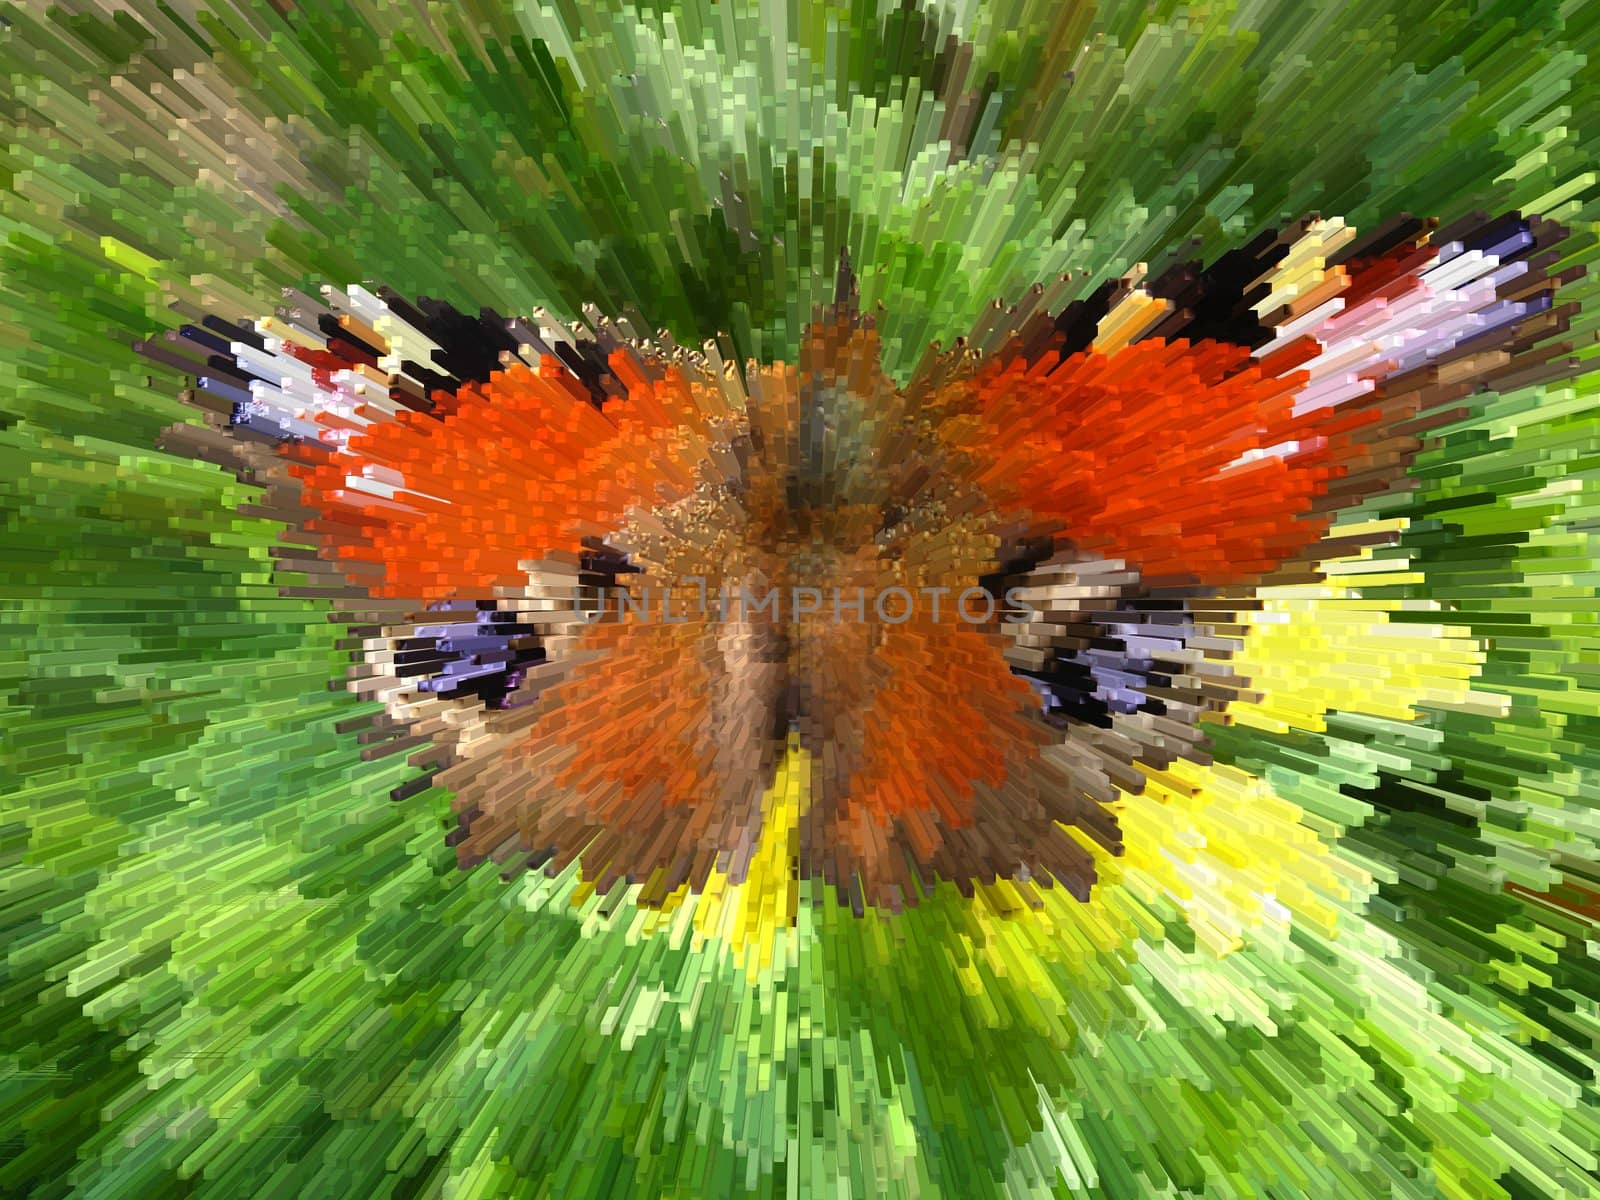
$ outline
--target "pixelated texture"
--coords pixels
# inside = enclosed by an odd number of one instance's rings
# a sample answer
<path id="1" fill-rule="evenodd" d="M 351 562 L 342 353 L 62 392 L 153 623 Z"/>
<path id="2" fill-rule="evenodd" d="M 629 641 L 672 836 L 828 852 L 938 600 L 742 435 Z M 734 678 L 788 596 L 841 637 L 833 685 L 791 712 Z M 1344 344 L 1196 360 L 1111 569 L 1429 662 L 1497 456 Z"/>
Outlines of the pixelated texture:
<path id="1" fill-rule="evenodd" d="M 1596 354 L 1600 9 L 1582 4 L 643 4 L 119 3 L 0 7 L 0 442 L 6 523 L 0 993 L 0 1193 L 35 1196 L 1600 1196 L 1600 940 Z M 695 581 L 712 594 L 777 588 L 778 609 L 661 619 L 626 602 Z M 885 620 L 874 596 L 943 589 L 946 608 Z M 976 621 L 953 603 L 966 588 L 993 603 Z M 840 620 L 833 589 L 867 597 Z"/>

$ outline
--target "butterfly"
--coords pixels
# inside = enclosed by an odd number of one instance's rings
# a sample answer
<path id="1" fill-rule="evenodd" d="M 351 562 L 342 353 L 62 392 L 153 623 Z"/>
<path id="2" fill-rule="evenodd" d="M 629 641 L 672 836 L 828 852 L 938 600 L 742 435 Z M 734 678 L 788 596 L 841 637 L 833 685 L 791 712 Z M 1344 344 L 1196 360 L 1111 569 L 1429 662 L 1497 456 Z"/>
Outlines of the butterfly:
<path id="1" fill-rule="evenodd" d="M 347 687 L 383 707 L 360 734 L 367 754 L 406 754 L 419 773 L 397 800 L 435 784 L 453 793 L 459 864 L 581 872 L 602 892 L 626 880 L 644 906 L 746 874 L 763 839 L 784 838 L 795 877 L 822 880 L 858 913 L 913 904 L 944 881 L 964 890 L 1007 879 L 1030 904 L 1048 887 L 1089 899 L 1099 856 L 1123 849 L 1114 801 L 1180 761 L 1209 763 L 1208 730 L 1257 693 L 1235 666 L 1262 588 L 1320 579 L 1318 563 L 1391 535 L 1331 535 L 1337 514 L 1409 486 L 1407 468 L 1475 390 L 1514 388 L 1568 374 L 1560 225 L 1514 212 L 1445 226 L 1405 216 L 1364 235 L 1339 218 L 1308 217 L 1218 258 L 1105 281 L 1054 313 L 1041 290 L 989 310 L 954 347 L 931 346 L 905 383 L 884 374 L 877 314 L 862 311 L 847 257 L 792 362 L 738 362 L 725 338 L 689 348 L 628 318 L 466 315 L 445 302 L 361 286 L 288 296 L 272 316 L 238 322 L 213 314 L 141 349 L 197 381 L 188 397 L 206 424 L 174 427 L 167 440 L 265 490 L 260 510 L 284 522 L 278 569 L 285 592 L 328 599 L 354 654 Z M 806 803 L 778 830 L 763 797 L 796 748 L 807 762 Z"/>

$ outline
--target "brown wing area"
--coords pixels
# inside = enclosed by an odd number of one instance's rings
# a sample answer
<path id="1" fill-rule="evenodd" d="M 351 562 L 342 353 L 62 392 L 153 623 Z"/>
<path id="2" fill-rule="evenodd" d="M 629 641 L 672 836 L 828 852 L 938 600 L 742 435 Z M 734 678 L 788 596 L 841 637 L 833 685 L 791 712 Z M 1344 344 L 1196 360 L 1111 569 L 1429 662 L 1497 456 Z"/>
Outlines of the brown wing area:
<path id="1" fill-rule="evenodd" d="M 801 874 L 828 881 L 849 903 L 900 907 L 943 878 L 970 893 L 973 884 L 1007 877 L 1062 884 L 1075 895 L 1086 896 L 1095 876 L 1092 856 L 1062 825 L 1077 826 L 1109 849 L 1119 840 L 1112 815 L 1044 752 L 1060 735 L 1042 722 L 1033 689 L 1009 671 L 998 636 L 958 620 L 933 621 L 924 614 L 897 625 L 851 624 L 834 626 L 804 641 L 795 656 L 805 712 L 800 731 L 814 761 L 811 803 L 801 823 Z"/>
<path id="2" fill-rule="evenodd" d="M 506 722 L 499 753 L 473 756 L 442 774 L 438 782 L 454 790 L 463 833 L 456 839 L 463 866 L 492 857 L 509 869 L 546 863 L 560 869 L 582 855 L 586 876 L 604 891 L 620 878 L 645 884 L 644 902 L 659 902 L 681 885 L 702 886 L 714 867 L 740 879 L 761 832 L 761 798 L 782 748 L 783 662 L 771 631 L 697 617 L 669 624 L 652 614 L 598 622 L 583 632 L 564 664 L 565 677 L 550 686 L 525 717 Z"/>

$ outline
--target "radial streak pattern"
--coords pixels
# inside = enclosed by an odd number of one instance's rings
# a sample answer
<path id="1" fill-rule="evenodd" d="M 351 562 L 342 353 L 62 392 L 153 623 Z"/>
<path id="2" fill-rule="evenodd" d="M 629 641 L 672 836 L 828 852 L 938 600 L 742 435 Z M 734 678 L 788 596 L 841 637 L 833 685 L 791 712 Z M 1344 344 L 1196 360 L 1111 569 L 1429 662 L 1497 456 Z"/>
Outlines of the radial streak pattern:
<path id="1" fill-rule="evenodd" d="M 1600 685 L 1596 605 L 1600 9 L 1579 3 L 747 2 L 390 5 L 365 0 L 0 3 L 0 495 L 5 652 L 0 673 L 0 1194 L 45 1197 L 287 1196 L 1600 1197 Z"/>

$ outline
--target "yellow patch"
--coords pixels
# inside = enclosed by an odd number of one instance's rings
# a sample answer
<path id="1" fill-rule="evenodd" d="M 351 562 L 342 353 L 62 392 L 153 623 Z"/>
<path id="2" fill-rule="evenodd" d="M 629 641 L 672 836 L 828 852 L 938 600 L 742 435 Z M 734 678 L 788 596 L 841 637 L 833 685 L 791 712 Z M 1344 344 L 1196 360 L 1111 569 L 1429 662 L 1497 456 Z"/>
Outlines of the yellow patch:
<path id="1" fill-rule="evenodd" d="M 1328 711 L 1343 711 L 1403 721 L 1415 720 L 1421 705 L 1503 715 L 1508 698 L 1469 687 L 1484 661 L 1483 649 L 1467 628 L 1446 623 L 1396 622 L 1388 614 L 1398 611 L 1441 611 L 1434 601 L 1364 598 L 1362 590 L 1417 581 L 1404 559 L 1375 559 L 1369 547 L 1358 554 L 1324 562 L 1325 582 L 1260 588 L 1261 610 L 1239 615 L 1250 631 L 1232 666 L 1260 699 L 1230 704 L 1227 716 L 1241 724 L 1277 733 L 1295 729 L 1322 733 Z M 1336 527 L 1330 537 L 1401 530 L 1403 520 Z"/>

